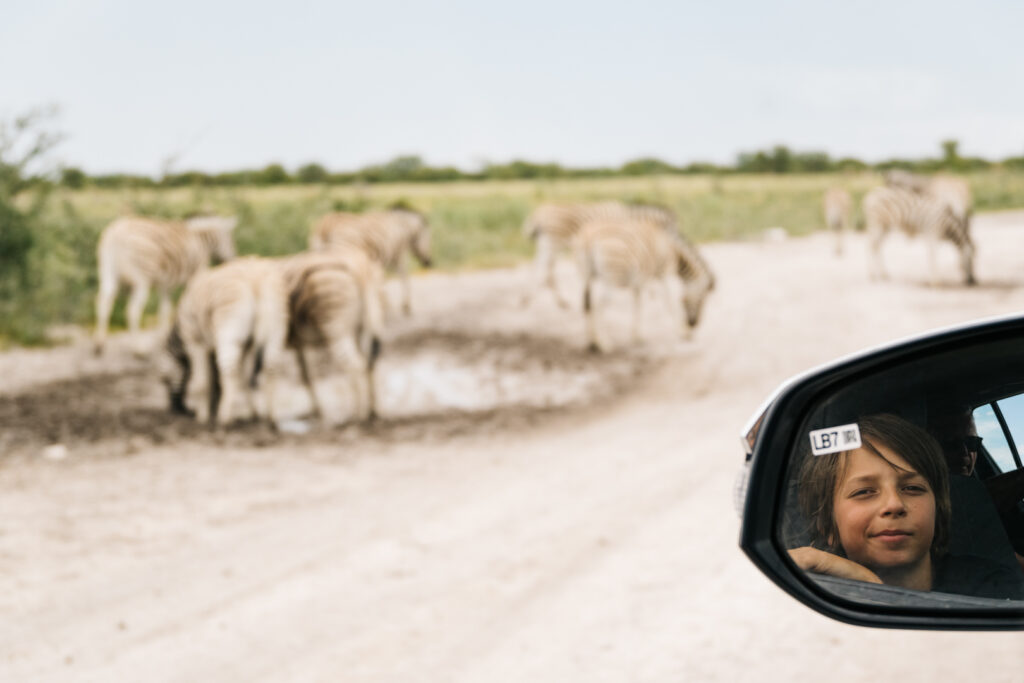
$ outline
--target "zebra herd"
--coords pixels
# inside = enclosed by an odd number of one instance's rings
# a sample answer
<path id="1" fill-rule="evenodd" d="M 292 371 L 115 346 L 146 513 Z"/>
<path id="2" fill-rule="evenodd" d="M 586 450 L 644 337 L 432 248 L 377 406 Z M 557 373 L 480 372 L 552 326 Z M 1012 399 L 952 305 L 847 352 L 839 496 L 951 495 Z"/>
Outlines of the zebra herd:
<path id="1" fill-rule="evenodd" d="M 356 420 L 375 416 L 374 368 L 381 350 L 381 336 L 391 308 L 383 286 L 387 272 L 399 276 L 404 314 L 411 313 L 407 258 L 411 255 L 426 267 L 431 264 L 430 228 L 424 215 L 406 208 L 362 213 L 335 212 L 320 217 L 311 228 L 308 252 L 277 258 L 251 256 L 235 259 L 234 219 L 209 215 L 180 222 L 138 217 L 118 218 L 103 231 L 98 245 L 99 287 L 96 302 L 96 349 L 102 351 L 115 295 L 122 283 L 132 287 L 126 315 L 134 339 L 151 288 L 158 290 L 161 338 L 165 339 L 161 373 L 174 411 L 194 414 L 201 421 L 225 425 L 240 417 L 255 416 L 276 424 L 274 391 L 291 349 L 315 414 L 328 425 L 341 421 L 337 415 L 325 415 L 322 375 L 344 374 L 349 382 Z M 599 318 L 597 289 L 620 288 L 632 292 L 632 341 L 639 342 L 643 294 L 649 285 L 658 284 L 674 326 L 686 340 L 700 321 L 706 298 L 715 286 L 715 276 L 698 250 L 680 231 L 675 213 L 660 206 L 605 202 L 539 205 L 525 220 L 522 233 L 535 244 L 535 286 L 524 296 L 524 305 L 541 291 L 549 291 L 562 309 L 569 306 L 555 282 L 555 262 L 561 252 L 571 252 L 581 278 L 579 299 L 584 316 L 588 349 L 599 351 L 609 348 Z M 924 178 L 904 172 L 891 172 L 884 185 L 867 192 L 862 204 L 869 237 L 872 277 L 885 277 L 879 250 L 887 232 L 897 229 L 927 238 L 934 281 L 936 243 L 945 238 L 958 246 L 965 283 L 974 284 L 970 194 L 964 181 L 945 177 Z M 835 250 L 840 254 L 853 203 L 848 192 L 834 189 L 825 194 L 825 221 L 836 236 Z M 186 285 L 175 314 L 172 310 L 171 290 Z M 309 355 L 326 356 L 327 363 L 311 364 Z M 224 262 L 211 270 L 212 259 Z"/>
<path id="2" fill-rule="evenodd" d="M 931 284 L 937 284 L 936 250 L 940 241 L 948 240 L 958 249 L 964 285 L 975 285 L 974 264 L 975 248 L 970 233 L 970 225 L 973 208 L 968 183 L 962 179 L 945 176 L 925 177 L 899 170 L 886 173 L 884 185 L 871 189 L 863 198 L 862 207 L 868 238 L 870 253 L 869 273 L 873 279 L 883 279 L 887 277 L 881 256 L 881 247 L 888 232 L 901 230 L 910 237 L 922 236 L 927 242 Z M 825 193 L 824 210 L 826 226 L 835 234 L 835 250 L 838 255 L 842 250 L 842 234 L 849 226 L 852 201 L 848 191 L 833 187 Z"/>
<path id="3" fill-rule="evenodd" d="M 339 211 L 320 217 L 311 228 L 308 251 L 284 257 L 234 256 L 234 218 L 207 216 L 181 221 L 136 217 L 118 218 L 102 232 L 97 252 L 100 284 L 96 302 L 95 350 L 102 353 L 111 311 L 119 286 L 129 284 L 128 323 L 137 352 L 144 353 L 137 334 L 143 309 L 153 287 L 159 294 L 160 338 L 165 340 L 158 358 L 172 411 L 194 415 L 199 421 L 224 426 L 238 419 L 257 417 L 277 426 L 275 391 L 292 350 L 314 414 L 326 424 L 340 423 L 342 416 L 325 414 L 324 378 L 340 371 L 348 380 L 357 421 L 373 418 L 376 409 L 374 369 L 381 350 L 382 330 L 391 308 L 383 286 L 386 272 L 399 275 L 404 314 L 411 313 L 407 260 L 410 254 L 426 267 L 431 265 L 430 229 L 424 215 L 404 208 L 358 214 Z M 638 340 L 641 294 L 648 283 L 659 282 L 685 337 L 698 324 L 705 297 L 715 284 L 711 271 L 695 247 L 680 234 L 674 213 L 660 207 L 604 202 L 589 204 L 542 205 L 529 215 L 522 229 L 537 244 L 536 267 L 543 283 L 565 307 L 553 279 L 554 260 L 559 250 L 573 250 L 583 279 L 582 305 L 586 318 L 589 349 L 606 348 L 597 329 L 595 286 L 625 287 L 634 294 L 633 340 Z M 171 291 L 184 283 L 184 292 L 172 316 Z M 327 358 L 327 363 L 310 364 L 311 352 Z M 215 258 L 221 265 L 209 268 Z"/>
<path id="4" fill-rule="evenodd" d="M 375 409 L 373 370 L 377 358 L 387 303 L 383 286 L 385 270 L 406 274 L 405 255 L 410 251 L 429 264 L 430 229 L 421 213 L 400 209 L 359 214 L 332 213 L 320 219 L 310 237 L 311 251 L 279 258 L 251 256 L 236 259 L 232 236 L 235 220 L 207 216 L 182 222 L 133 217 L 117 219 L 102 232 L 97 253 L 101 281 L 96 303 L 96 351 L 102 351 L 113 300 L 121 283 L 131 287 L 128 315 L 130 332 L 137 333 L 141 314 L 151 287 L 160 293 L 160 335 L 167 340 L 158 359 L 173 411 L 193 414 L 201 421 L 226 425 L 236 419 L 255 416 L 276 425 L 274 392 L 286 359 L 286 348 L 293 351 L 314 412 L 327 423 L 337 422 L 338 416 L 323 414 L 322 382 L 310 372 L 309 353 L 325 352 L 328 376 L 338 369 L 348 377 L 358 419 L 370 419 Z M 172 322 L 170 291 L 182 283 L 185 287 Z M 207 268 L 214 257 L 224 263 Z M 137 334 L 132 335 L 139 353 Z"/>

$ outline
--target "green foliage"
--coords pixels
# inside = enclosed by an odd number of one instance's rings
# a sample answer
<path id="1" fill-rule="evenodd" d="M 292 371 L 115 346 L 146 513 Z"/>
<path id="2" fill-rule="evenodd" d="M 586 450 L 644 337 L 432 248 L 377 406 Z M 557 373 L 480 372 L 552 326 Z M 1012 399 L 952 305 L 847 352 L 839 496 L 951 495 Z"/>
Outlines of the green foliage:
<path id="1" fill-rule="evenodd" d="M 12 244 L 22 244 L 20 248 L 0 246 L 4 259 L 19 253 L 26 285 L 15 282 L 0 292 L 0 338 L 27 343 L 40 343 L 47 325 L 60 322 L 90 324 L 96 287 L 96 245 L 102 228 L 126 209 L 144 215 L 180 218 L 200 209 L 238 215 L 235 237 L 240 254 L 284 255 L 306 249 L 309 228 L 318 217 L 332 210 L 360 211 L 397 206 L 411 207 L 425 213 L 432 228 L 433 261 L 442 269 L 491 267 L 521 263 L 533 254 L 533 245 L 520 233 L 523 219 L 539 202 L 615 199 L 664 205 L 678 214 L 683 231 L 695 241 L 758 238 L 767 227 L 781 226 L 794 236 L 822 229 L 821 198 L 826 188 L 836 185 L 849 189 L 857 206 L 866 191 L 882 181 L 876 173 L 824 174 L 734 174 L 718 172 L 710 174 L 676 174 L 583 178 L 544 178 L 482 182 L 478 180 L 438 184 L 368 184 L 338 187 L 327 185 L 126 188 L 110 189 L 92 185 L 84 190 L 62 192 L 63 201 L 50 201 L 22 211 L 3 225 L 14 224 Z M 1016 170 L 985 171 L 967 174 L 978 210 L 1024 207 L 1024 157 Z M 114 322 L 123 321 L 122 303 L 115 310 Z M 26 225 L 32 241 L 26 248 L 23 241 Z M 5 262 L 0 273 L 14 272 Z"/>
<path id="2" fill-rule="evenodd" d="M 267 166 L 253 175 L 253 180 L 256 184 L 265 185 L 269 185 L 280 184 L 290 182 L 291 178 L 288 173 L 281 164 L 274 163 Z"/>
<path id="3" fill-rule="evenodd" d="M 638 175 L 650 175 L 672 173 L 677 171 L 677 169 L 665 162 L 655 158 L 642 158 L 628 162 L 621 167 L 621 172 L 625 175 L 633 176 Z"/>
<path id="4" fill-rule="evenodd" d="M 327 181 L 329 177 L 327 170 L 321 165 L 317 163 L 309 163 L 299 168 L 296 173 L 296 178 L 298 182 L 310 184 L 315 183 L 322 183 Z"/>
<path id="5" fill-rule="evenodd" d="M 520 160 L 515 160 L 506 164 L 490 164 L 486 166 L 482 174 L 483 178 L 501 180 L 545 178 L 554 178 L 565 177 L 568 173 L 559 165 L 554 163 L 538 164 Z"/>
<path id="6" fill-rule="evenodd" d="M 88 177 L 81 169 L 73 167 L 66 167 L 61 169 L 60 180 L 60 185 L 69 189 L 80 189 L 84 188 L 88 181 Z"/>
<path id="7" fill-rule="evenodd" d="M 16 208 L 8 201 L 0 197 L 0 296 L 9 297 L 26 282 L 29 251 L 33 245 L 33 234 L 28 217 Z"/>

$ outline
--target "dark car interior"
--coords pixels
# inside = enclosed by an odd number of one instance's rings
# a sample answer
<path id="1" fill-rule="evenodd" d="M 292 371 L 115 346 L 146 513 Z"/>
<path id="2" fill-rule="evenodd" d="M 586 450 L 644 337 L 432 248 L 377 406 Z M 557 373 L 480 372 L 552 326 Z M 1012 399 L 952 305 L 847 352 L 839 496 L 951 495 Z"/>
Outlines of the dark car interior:
<path id="1" fill-rule="evenodd" d="M 1024 348 L 1019 339 L 1007 339 L 953 352 L 934 354 L 856 379 L 839 389 L 828 392 L 806 417 L 801 434 L 807 434 L 812 430 L 852 423 L 863 416 L 881 413 L 893 413 L 925 429 L 940 441 L 935 425 L 954 405 L 971 412 L 979 425 L 978 434 L 984 434 L 971 475 L 950 472 L 950 495 L 953 512 L 949 554 L 978 556 L 1024 575 L 1020 556 L 1024 556 L 1024 472 L 1019 451 L 1024 450 Z M 797 505 L 797 477 L 801 461 L 811 453 L 806 441 L 794 444 L 789 466 L 785 510 L 779 522 L 778 541 L 787 549 L 809 544 L 808 524 Z"/>

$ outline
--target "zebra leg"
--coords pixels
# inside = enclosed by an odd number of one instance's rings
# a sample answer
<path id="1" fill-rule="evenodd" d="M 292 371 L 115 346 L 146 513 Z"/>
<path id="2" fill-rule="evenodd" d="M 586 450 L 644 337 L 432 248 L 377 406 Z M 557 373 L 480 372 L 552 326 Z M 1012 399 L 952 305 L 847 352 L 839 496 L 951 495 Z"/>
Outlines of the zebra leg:
<path id="1" fill-rule="evenodd" d="M 210 422 L 211 418 L 210 383 L 210 360 L 208 350 L 197 347 L 192 347 L 185 349 L 189 359 L 191 374 L 186 390 L 186 406 L 193 410 L 197 421 L 204 423 Z"/>
<path id="2" fill-rule="evenodd" d="M 353 412 L 356 419 L 360 421 L 365 421 L 369 419 L 373 410 L 371 403 L 372 397 L 372 390 L 370 386 L 370 376 L 367 360 L 359 350 L 357 341 L 352 337 L 347 335 L 330 345 L 332 364 L 341 368 L 348 378 L 353 402 Z"/>
<path id="3" fill-rule="evenodd" d="M 403 255 L 399 262 L 398 271 L 402 293 L 402 311 L 405 316 L 411 315 L 411 293 L 408 270 L 408 259 Z"/>
<path id="4" fill-rule="evenodd" d="M 139 337 L 141 325 L 141 319 L 149 294 L 149 287 L 148 283 L 138 281 L 133 284 L 127 311 L 130 335 L 134 341 L 135 349 L 136 354 L 144 355 L 146 350 Z"/>
<path id="5" fill-rule="evenodd" d="M 323 419 L 323 413 L 320 401 L 317 395 L 315 387 L 310 375 L 305 354 L 301 346 L 296 346 L 295 351 L 300 373 L 303 383 L 307 390 L 311 403 L 314 415 L 319 419 Z"/>
<path id="6" fill-rule="evenodd" d="M 544 286 L 550 290 L 556 302 L 559 307 L 566 310 L 570 308 L 570 303 L 562 294 L 558 287 L 556 272 L 557 261 L 553 246 L 548 255 L 545 270 L 545 275 Z"/>
<path id="7" fill-rule="evenodd" d="M 170 331 L 173 306 L 168 288 L 162 286 L 159 291 L 160 299 L 158 313 L 158 324 L 161 338 L 165 336 Z"/>
<path id="8" fill-rule="evenodd" d="M 974 276 L 973 265 L 975 253 L 975 249 L 969 233 L 965 230 L 959 242 L 953 241 L 958 248 L 961 268 L 963 275 L 963 281 L 966 286 L 972 286 L 978 283 Z"/>
<path id="9" fill-rule="evenodd" d="M 871 225 L 868 229 L 869 234 L 870 264 L 869 268 L 871 280 L 887 279 L 887 275 L 882 261 L 881 248 L 886 232 L 885 228 L 875 225 Z"/>
<path id="10" fill-rule="evenodd" d="M 268 420 L 273 429 L 277 429 L 276 390 L 278 379 L 278 374 L 280 370 L 284 353 L 284 339 L 275 338 L 268 341 L 261 351 L 262 387 L 263 410 L 257 414 Z"/>
<path id="11" fill-rule="evenodd" d="M 588 343 L 588 351 L 596 353 L 602 351 L 601 345 L 598 340 L 596 314 L 594 296 L 594 281 L 588 277 L 585 282 L 583 297 L 583 305 L 586 322 L 586 328 Z"/>
<path id="12" fill-rule="evenodd" d="M 524 293 L 520 303 L 521 307 L 525 307 L 531 304 L 537 291 L 544 290 L 547 286 L 547 278 L 546 274 L 548 266 L 549 253 L 548 240 L 544 235 L 538 235 L 536 239 L 536 250 L 532 266 L 531 281 L 528 291 Z"/>
<path id="13" fill-rule="evenodd" d="M 242 391 L 247 409 L 246 413 L 237 415 L 239 419 L 250 419 L 254 417 L 261 417 L 266 414 L 267 408 L 265 404 L 257 401 L 257 388 L 265 385 L 266 380 L 265 373 L 263 348 L 250 348 L 243 351 L 239 364 Z"/>
<path id="14" fill-rule="evenodd" d="M 242 393 L 242 353 L 241 346 L 232 339 L 219 339 L 215 353 L 216 365 L 218 369 L 222 386 L 222 392 L 220 404 L 216 417 L 217 424 L 222 427 L 226 426 L 234 420 L 234 406 L 240 393 Z"/>
<path id="15" fill-rule="evenodd" d="M 117 293 L 118 285 L 116 278 L 109 277 L 104 274 L 101 279 L 96 299 L 96 327 L 94 337 L 94 349 L 96 354 L 102 354 L 108 330 L 109 320 Z"/>
<path id="16" fill-rule="evenodd" d="M 973 264 L 974 260 L 974 246 L 969 240 L 960 248 L 961 264 L 964 275 L 964 284 L 968 286 L 972 286 L 977 284 L 974 274 Z"/>
<path id="17" fill-rule="evenodd" d="M 928 234 L 927 240 L 929 275 L 929 285 L 936 288 L 939 284 L 937 261 L 938 237 L 933 234 Z"/>
<path id="18" fill-rule="evenodd" d="M 641 335 L 640 331 L 642 316 L 643 286 L 636 284 L 632 286 L 633 302 L 632 329 L 631 343 L 635 345 L 639 343 Z"/>

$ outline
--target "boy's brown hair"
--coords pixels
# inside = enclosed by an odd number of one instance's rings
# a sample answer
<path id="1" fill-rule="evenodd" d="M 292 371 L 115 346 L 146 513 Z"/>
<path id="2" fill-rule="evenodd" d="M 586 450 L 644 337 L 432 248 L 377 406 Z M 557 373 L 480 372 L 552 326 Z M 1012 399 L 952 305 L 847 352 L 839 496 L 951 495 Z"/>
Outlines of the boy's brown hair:
<path id="1" fill-rule="evenodd" d="M 897 469 L 902 469 L 883 457 L 877 446 L 884 445 L 901 456 L 917 473 L 923 476 L 932 488 L 936 506 L 935 530 L 930 552 L 934 558 L 942 557 L 948 548 L 951 519 L 951 510 L 948 469 L 940 445 L 927 431 L 898 416 L 889 414 L 878 414 L 857 419 L 863 445 Z M 846 471 L 848 451 L 819 457 L 807 454 L 799 474 L 799 500 L 802 511 L 808 517 L 813 546 L 845 557 L 845 552 L 840 544 L 838 530 L 833 514 L 835 492 Z"/>

